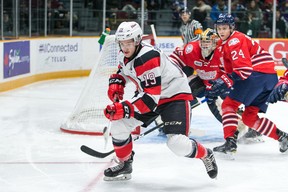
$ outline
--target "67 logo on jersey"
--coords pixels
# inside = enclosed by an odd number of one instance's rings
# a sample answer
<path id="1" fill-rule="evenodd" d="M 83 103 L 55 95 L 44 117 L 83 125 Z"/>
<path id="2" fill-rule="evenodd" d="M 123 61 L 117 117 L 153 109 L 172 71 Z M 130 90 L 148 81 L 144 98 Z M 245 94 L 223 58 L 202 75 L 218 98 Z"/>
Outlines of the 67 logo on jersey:
<path id="1" fill-rule="evenodd" d="M 228 43 L 229 46 L 232 46 L 238 44 L 236 43 L 240 43 L 240 42 L 238 38 L 235 38 L 231 39 Z"/>

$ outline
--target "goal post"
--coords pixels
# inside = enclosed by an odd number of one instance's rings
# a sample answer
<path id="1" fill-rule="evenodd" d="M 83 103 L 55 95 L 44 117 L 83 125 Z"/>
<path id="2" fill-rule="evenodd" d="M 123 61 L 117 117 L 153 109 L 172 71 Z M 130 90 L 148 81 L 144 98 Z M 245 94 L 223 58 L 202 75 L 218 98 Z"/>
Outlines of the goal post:
<path id="1" fill-rule="evenodd" d="M 74 134 L 91 135 L 103 135 L 103 128 L 108 125 L 109 121 L 104 115 L 103 111 L 107 105 L 111 103 L 111 102 L 107 95 L 108 87 L 108 81 L 111 74 L 116 73 L 117 69 L 118 69 L 117 54 L 119 50 L 119 46 L 115 42 L 115 35 L 110 35 L 106 37 L 105 42 L 101 50 L 99 57 L 96 62 L 91 71 L 86 83 L 76 104 L 72 112 L 64 122 L 60 126 L 61 131 L 68 133 Z M 127 82 L 125 89 L 124 99 L 131 99 L 134 95 L 136 88 L 134 84 Z M 147 35 L 143 36 L 143 40 L 148 42 L 154 44 L 153 35 Z M 136 128 L 134 132 L 136 134 L 140 134 L 140 128 Z"/>

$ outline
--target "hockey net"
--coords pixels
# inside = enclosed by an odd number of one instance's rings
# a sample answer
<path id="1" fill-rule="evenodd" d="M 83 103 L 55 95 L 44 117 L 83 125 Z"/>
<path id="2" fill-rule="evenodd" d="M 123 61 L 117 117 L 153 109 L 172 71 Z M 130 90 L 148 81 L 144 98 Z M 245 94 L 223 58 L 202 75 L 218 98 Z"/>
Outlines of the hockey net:
<path id="1" fill-rule="evenodd" d="M 63 132 L 75 134 L 94 135 L 103 135 L 103 128 L 108 125 L 109 121 L 104 115 L 103 110 L 107 105 L 111 103 L 107 95 L 108 86 L 108 82 L 110 75 L 116 72 L 118 68 L 117 55 L 119 50 L 119 46 L 115 42 L 115 35 L 111 35 L 106 37 L 105 42 L 100 53 L 100 55 L 95 65 L 91 71 L 87 81 L 78 100 L 74 109 L 67 119 L 62 124 L 60 128 Z M 125 87 L 124 101 L 126 99 L 131 99 L 134 95 L 135 90 L 135 86 L 131 83 Z M 153 45 L 155 44 L 154 42 L 153 35 L 143 35 L 143 40 Z M 132 133 L 136 134 L 140 134 L 140 127 L 137 127 Z"/>

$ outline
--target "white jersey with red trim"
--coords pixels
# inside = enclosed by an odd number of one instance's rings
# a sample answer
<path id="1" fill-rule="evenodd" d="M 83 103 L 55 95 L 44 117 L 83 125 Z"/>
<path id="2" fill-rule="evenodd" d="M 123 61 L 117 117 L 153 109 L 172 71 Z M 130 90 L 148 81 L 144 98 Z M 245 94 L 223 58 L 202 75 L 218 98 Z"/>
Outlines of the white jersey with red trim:
<path id="1" fill-rule="evenodd" d="M 211 57 L 207 59 L 202 56 L 199 39 L 198 41 L 189 42 L 188 44 L 183 47 L 177 47 L 174 52 L 170 55 L 170 57 L 173 61 L 174 62 L 182 68 L 186 66 L 192 67 L 196 72 L 197 74 L 203 81 L 206 85 L 206 86 L 210 85 L 208 83 L 209 80 L 213 80 L 218 78 L 224 73 L 220 70 L 222 65 L 220 60 L 221 56 L 219 50 L 216 48 L 213 53 Z"/>
<path id="2" fill-rule="evenodd" d="M 225 41 L 220 41 L 220 43 L 223 48 L 223 58 L 225 71 L 230 74 L 234 72 L 243 79 L 247 79 L 253 71 L 272 74 L 276 74 L 275 68 L 275 64 L 273 59 L 270 53 L 266 51 L 255 41 L 248 36 L 238 31 L 234 31 L 229 38 Z"/>
<path id="3" fill-rule="evenodd" d="M 119 67 L 118 73 L 123 76 L 126 80 L 129 79 L 136 85 L 138 93 L 130 102 L 134 105 L 135 111 L 141 114 L 149 112 L 155 110 L 157 106 L 171 101 L 180 100 L 192 100 L 191 92 L 186 75 L 182 71 L 177 65 L 173 64 L 171 60 L 161 51 L 154 48 L 154 47 L 143 42 L 141 42 L 139 49 L 136 56 L 133 59 L 127 60 L 121 50 L 118 55 Z"/>

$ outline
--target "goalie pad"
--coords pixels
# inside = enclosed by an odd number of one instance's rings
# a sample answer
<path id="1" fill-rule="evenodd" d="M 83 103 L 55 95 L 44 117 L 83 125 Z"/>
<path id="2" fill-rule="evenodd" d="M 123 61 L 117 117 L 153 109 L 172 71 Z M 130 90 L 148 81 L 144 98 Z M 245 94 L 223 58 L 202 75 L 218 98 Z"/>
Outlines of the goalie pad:
<path id="1" fill-rule="evenodd" d="M 221 123 L 222 123 L 222 118 L 221 105 L 223 101 L 219 96 L 218 99 L 217 99 L 212 102 L 207 103 L 208 107 L 209 108 L 211 112 L 217 120 Z"/>

